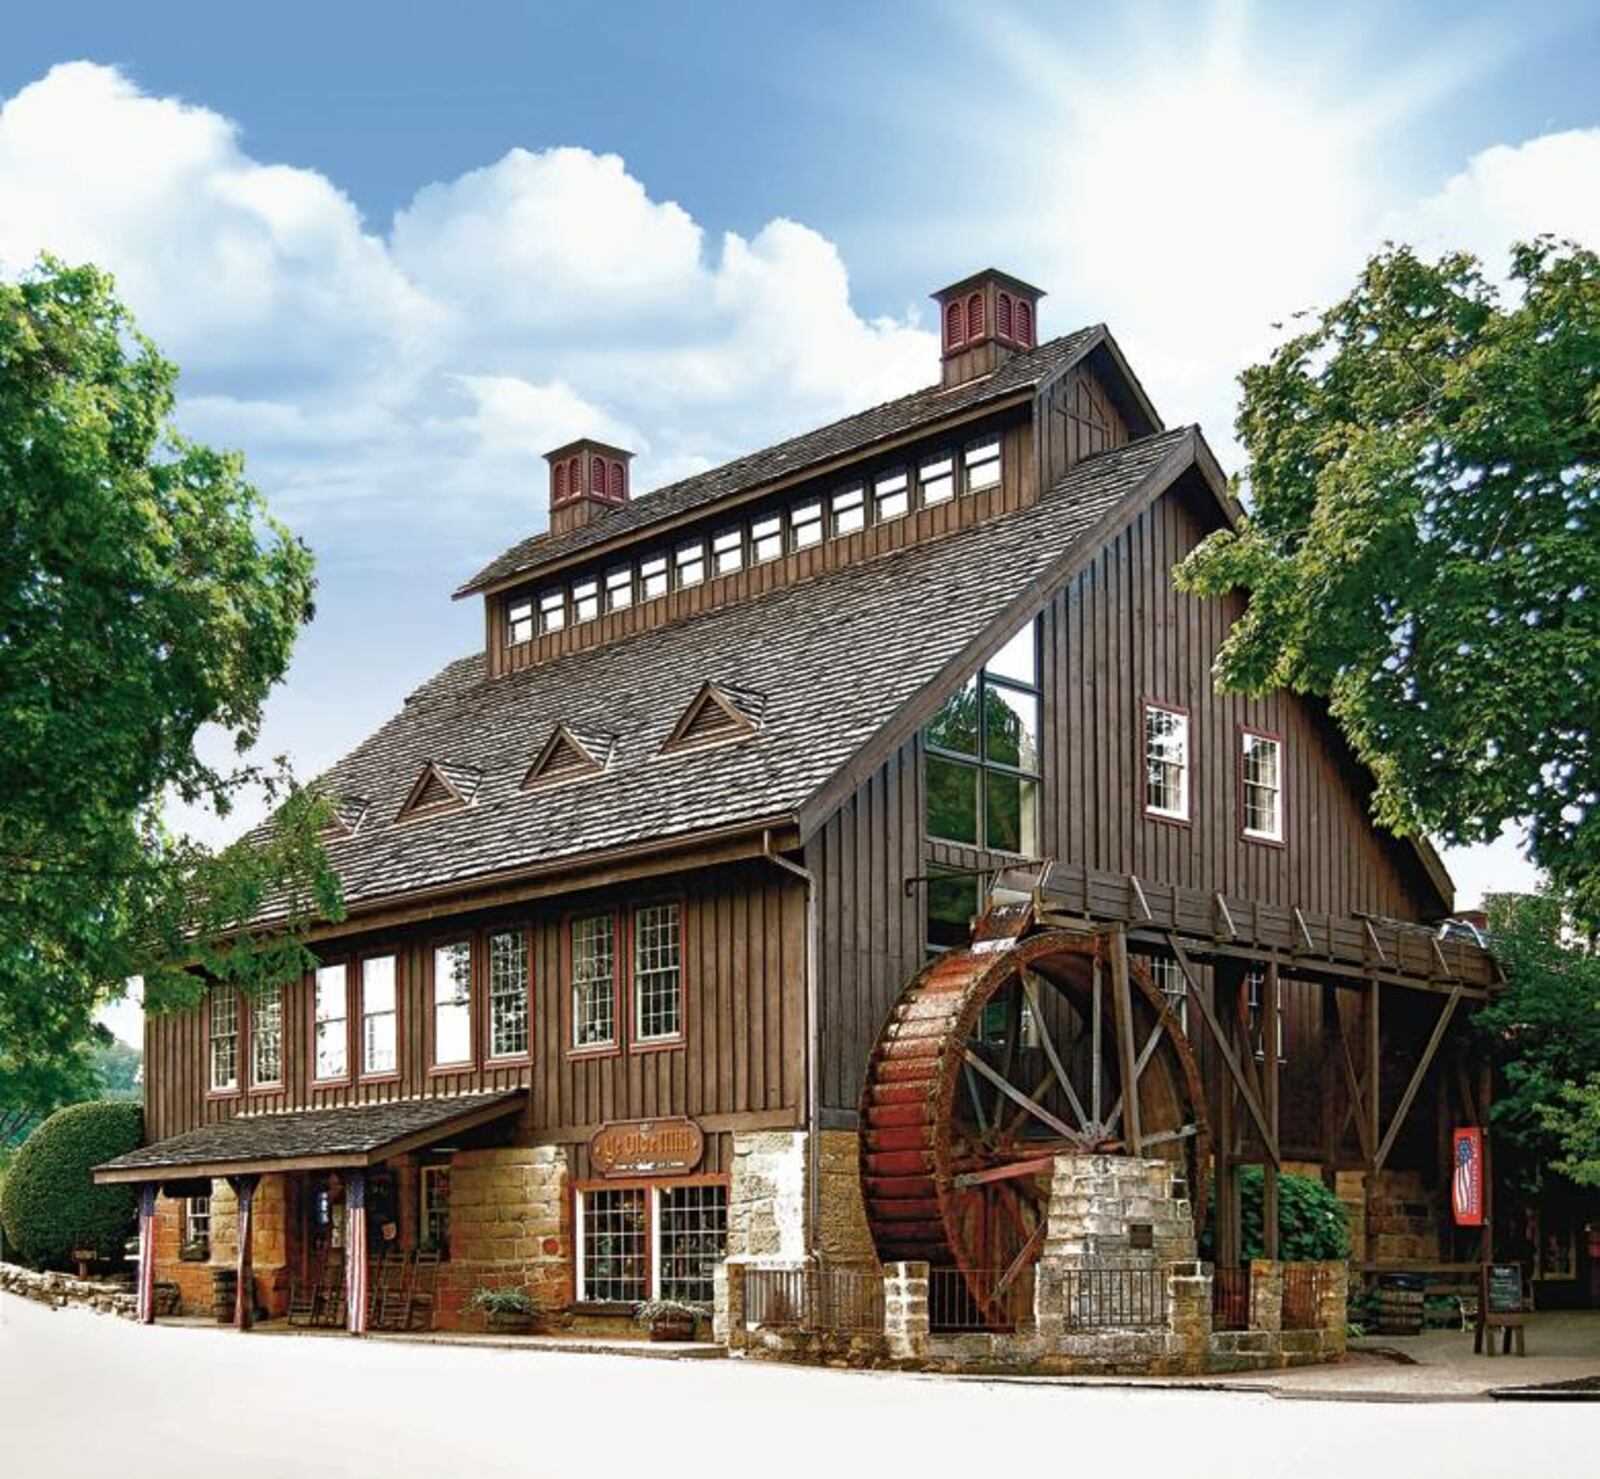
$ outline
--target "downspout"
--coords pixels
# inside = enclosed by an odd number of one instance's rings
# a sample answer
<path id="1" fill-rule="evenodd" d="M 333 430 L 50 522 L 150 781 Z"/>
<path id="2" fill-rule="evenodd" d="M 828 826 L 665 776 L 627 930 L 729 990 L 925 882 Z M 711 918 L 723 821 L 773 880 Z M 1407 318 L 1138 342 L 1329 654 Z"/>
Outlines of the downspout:
<path id="1" fill-rule="evenodd" d="M 820 1246 L 819 1128 L 817 1066 L 818 1030 L 818 958 L 820 949 L 816 878 L 812 871 L 773 850 L 771 832 L 767 830 L 762 833 L 762 856 L 776 867 L 802 880 L 806 887 L 805 1062 L 805 1121 L 807 1132 L 807 1207 L 809 1252 L 816 1254 Z"/>

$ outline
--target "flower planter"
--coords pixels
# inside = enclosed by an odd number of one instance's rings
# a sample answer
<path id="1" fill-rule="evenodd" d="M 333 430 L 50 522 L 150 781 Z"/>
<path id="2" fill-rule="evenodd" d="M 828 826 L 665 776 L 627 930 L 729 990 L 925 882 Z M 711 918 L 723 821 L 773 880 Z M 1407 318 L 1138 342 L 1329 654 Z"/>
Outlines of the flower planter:
<path id="1" fill-rule="evenodd" d="M 533 1329 L 537 1318 L 532 1312 L 520 1311 L 492 1311 L 486 1311 L 485 1317 L 488 1330 L 494 1333 L 507 1334 L 529 1334 Z"/>
<path id="2" fill-rule="evenodd" d="M 696 1322 L 693 1316 L 660 1316 L 651 1321 L 648 1328 L 649 1338 L 652 1342 L 688 1342 L 694 1339 Z"/>

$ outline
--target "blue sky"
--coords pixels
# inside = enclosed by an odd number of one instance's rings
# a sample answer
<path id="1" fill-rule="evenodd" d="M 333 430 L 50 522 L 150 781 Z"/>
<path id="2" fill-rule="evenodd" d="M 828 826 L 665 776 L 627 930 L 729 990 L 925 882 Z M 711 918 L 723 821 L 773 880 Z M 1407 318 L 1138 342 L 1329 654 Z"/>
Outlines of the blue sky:
<path id="1" fill-rule="evenodd" d="M 1170 423 L 1199 420 L 1230 466 L 1234 376 L 1269 347 L 1284 315 L 1330 299 L 1386 236 L 1501 255 L 1511 238 L 1547 229 L 1600 245 L 1600 8 L 1588 5 L 925 4 L 417 4 L 79 4 L 10 13 L 0 63 L 0 271 L 15 271 L 42 248 L 107 264 L 146 328 L 183 367 L 181 423 L 194 436 L 241 448 L 272 505 L 319 553 L 320 611 L 272 708 L 266 742 L 309 776 L 382 721 L 409 689 L 479 639 L 480 613 L 447 593 L 486 558 L 543 523 L 542 450 L 589 431 L 636 448 L 642 489 L 930 380 L 936 364 L 928 290 L 990 261 L 1046 287 L 1044 333 L 1108 320 Z M 1463 898 L 1526 879 L 1510 844 L 1451 857 Z"/>

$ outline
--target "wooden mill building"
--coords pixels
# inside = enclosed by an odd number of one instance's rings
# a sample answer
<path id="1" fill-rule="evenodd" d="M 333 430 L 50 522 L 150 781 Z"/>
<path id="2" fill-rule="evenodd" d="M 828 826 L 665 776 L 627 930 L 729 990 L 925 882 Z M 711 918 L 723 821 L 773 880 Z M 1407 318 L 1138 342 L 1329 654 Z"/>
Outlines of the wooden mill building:
<path id="1" fill-rule="evenodd" d="M 423 1254 L 429 1275 L 405 1317 L 457 1323 L 473 1289 L 517 1284 L 581 1318 L 615 1315 L 654 1295 L 705 1302 L 722 1257 L 854 1261 L 912 1253 L 961 1264 L 1027 1255 L 1027 1218 L 1010 1234 L 952 1222 L 950 1183 L 911 1182 L 960 1140 L 1008 1163 L 1041 1146 L 1168 1151 L 1217 1188 L 1217 1258 L 1237 1259 L 1236 1167 L 1320 1173 L 1351 1206 L 1360 1258 L 1395 1263 L 1448 1257 L 1448 1128 L 1483 1122 L 1485 1093 L 1456 1050 L 1457 1026 L 1493 978 L 1484 952 L 1425 928 L 1451 912 L 1451 884 L 1427 843 L 1385 835 L 1369 818 L 1370 781 L 1323 710 L 1285 693 L 1253 701 L 1214 693 L 1210 667 L 1241 600 L 1198 601 L 1173 589 L 1173 564 L 1238 513 L 1199 430 L 1166 427 L 1103 325 L 1038 341 L 1039 290 L 992 269 L 940 291 L 940 377 L 927 388 L 636 498 L 627 450 L 586 439 L 549 452 L 549 527 L 498 556 L 455 593 L 483 605 L 483 643 L 412 693 L 396 716 L 320 778 L 339 811 L 327 844 L 343 881 L 349 917 L 317 933 L 318 971 L 282 991 L 149 1020 L 146 1037 L 147 1146 L 99 1172 L 145 1186 L 154 1278 L 205 1304 L 215 1268 L 243 1265 L 250 1311 L 317 1313 L 357 1237 L 376 1254 Z M 966 1082 L 949 1126 L 925 1125 L 874 1082 L 908 985 L 932 956 L 964 947 L 997 882 L 1015 933 L 1049 927 L 1085 942 L 1076 998 L 1047 1007 L 1028 978 L 963 1004 L 939 1047 Z M 1181 1092 L 1111 1100 L 1157 1058 Z"/>

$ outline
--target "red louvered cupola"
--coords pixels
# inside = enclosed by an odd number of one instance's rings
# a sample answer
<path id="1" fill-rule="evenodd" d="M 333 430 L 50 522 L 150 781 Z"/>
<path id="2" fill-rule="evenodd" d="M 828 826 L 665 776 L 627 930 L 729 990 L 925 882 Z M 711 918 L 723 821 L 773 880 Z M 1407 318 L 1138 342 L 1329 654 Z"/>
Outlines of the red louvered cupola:
<path id="1" fill-rule="evenodd" d="M 942 329 L 942 382 L 947 389 L 991 372 L 1013 354 L 1034 348 L 1037 305 L 1044 292 L 993 267 L 965 278 L 931 295 L 939 304 Z"/>
<path id="2" fill-rule="evenodd" d="M 544 454 L 550 466 L 550 531 L 555 536 L 590 523 L 628 501 L 631 452 L 585 437 Z"/>

